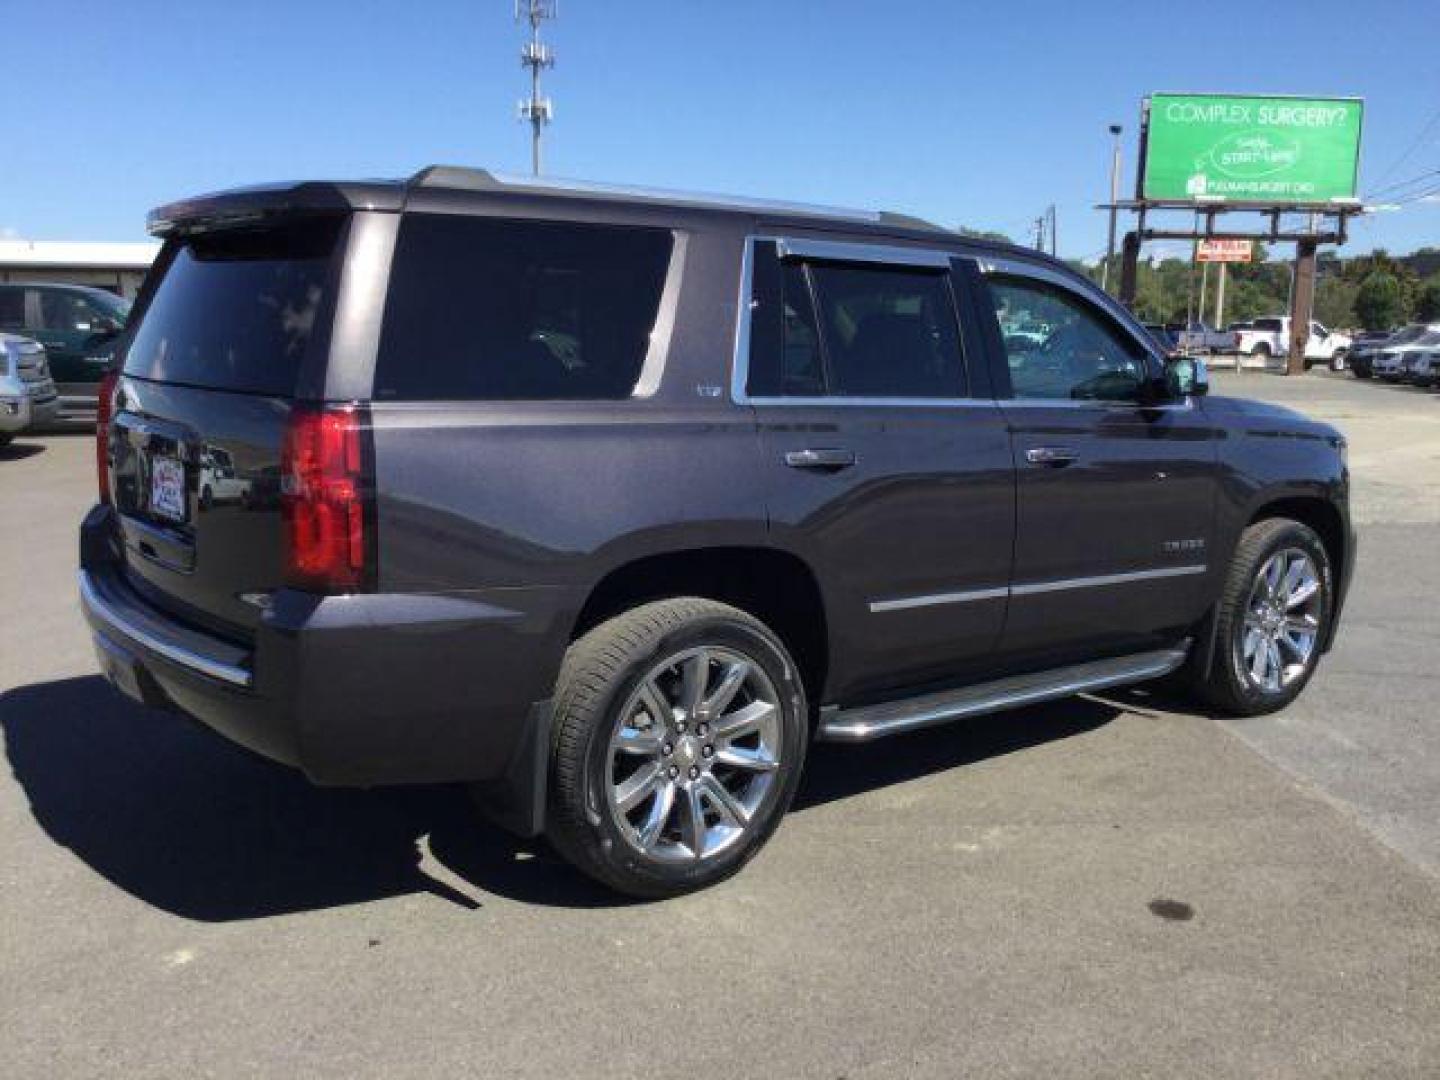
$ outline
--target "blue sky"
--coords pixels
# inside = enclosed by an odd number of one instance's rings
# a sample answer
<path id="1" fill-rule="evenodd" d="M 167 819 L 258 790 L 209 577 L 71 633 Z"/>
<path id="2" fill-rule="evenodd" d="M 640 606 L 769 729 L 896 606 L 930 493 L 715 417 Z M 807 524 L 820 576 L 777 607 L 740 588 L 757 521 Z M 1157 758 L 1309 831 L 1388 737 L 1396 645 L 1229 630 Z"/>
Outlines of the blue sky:
<path id="1" fill-rule="evenodd" d="M 1109 121 L 1125 123 L 1128 175 L 1139 101 L 1151 89 L 1360 95 L 1367 99 L 1362 192 L 1439 168 L 1440 97 L 1434 0 L 1163 3 L 901 0 L 560 0 L 560 21 L 546 31 L 559 59 L 547 82 L 557 118 L 547 138 L 547 172 L 555 175 L 903 210 L 946 224 L 994 228 L 1020 238 L 1046 204 L 1057 203 L 1061 254 L 1090 257 L 1104 247 L 1104 217 L 1091 208 L 1108 190 Z M 0 231 L 33 239 L 137 240 L 147 208 L 171 198 L 238 184 L 277 179 L 405 175 L 432 161 L 528 169 L 528 134 L 513 113 L 525 86 L 510 0 L 387 2 L 77 2 L 8 0 L 4 7 L 6 137 L 0 150 Z M 1419 202 L 1359 224 L 1350 251 L 1440 245 L 1440 202 Z"/>

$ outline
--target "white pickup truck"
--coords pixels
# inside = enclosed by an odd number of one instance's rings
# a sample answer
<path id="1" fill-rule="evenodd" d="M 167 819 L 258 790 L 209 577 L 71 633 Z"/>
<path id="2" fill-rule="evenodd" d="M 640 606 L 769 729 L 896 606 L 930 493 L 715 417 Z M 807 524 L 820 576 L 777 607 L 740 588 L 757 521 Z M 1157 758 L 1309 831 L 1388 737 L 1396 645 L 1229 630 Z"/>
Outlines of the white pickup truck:
<path id="1" fill-rule="evenodd" d="M 1238 329 L 1235 350 L 1240 354 L 1267 361 L 1271 358 L 1289 356 L 1291 322 L 1289 318 L 1257 318 L 1246 328 Z M 1343 370 L 1352 342 L 1348 336 L 1330 331 L 1320 323 L 1312 320 L 1305 352 L 1305 363 L 1307 369 L 1316 362 L 1324 361 L 1335 371 Z"/>

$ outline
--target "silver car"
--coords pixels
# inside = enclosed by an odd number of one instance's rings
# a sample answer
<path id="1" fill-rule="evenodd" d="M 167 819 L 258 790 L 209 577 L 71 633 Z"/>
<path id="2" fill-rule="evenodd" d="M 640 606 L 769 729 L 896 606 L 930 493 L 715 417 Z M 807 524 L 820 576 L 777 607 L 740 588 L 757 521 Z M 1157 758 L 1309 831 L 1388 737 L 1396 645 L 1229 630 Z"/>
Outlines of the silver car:
<path id="1" fill-rule="evenodd" d="M 60 403 L 55 384 L 52 378 L 45 349 L 37 342 L 14 334 L 0 333 L 0 447 L 8 444 L 17 434 L 52 422 L 58 416 Z"/>

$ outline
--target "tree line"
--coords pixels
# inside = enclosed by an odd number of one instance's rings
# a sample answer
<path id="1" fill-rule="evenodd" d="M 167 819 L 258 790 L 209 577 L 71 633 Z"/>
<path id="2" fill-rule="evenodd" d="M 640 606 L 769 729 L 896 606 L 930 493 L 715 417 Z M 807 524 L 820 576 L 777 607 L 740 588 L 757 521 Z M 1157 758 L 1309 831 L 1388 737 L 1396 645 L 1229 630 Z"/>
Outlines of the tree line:
<path id="1" fill-rule="evenodd" d="M 1318 261 L 1314 318 L 1328 327 L 1386 330 L 1412 322 L 1440 322 L 1440 270 L 1423 278 L 1407 260 L 1378 249 L 1372 253 L 1346 258 L 1325 252 Z M 1204 269 L 1184 257 L 1150 261 L 1142 258 L 1138 268 L 1135 312 L 1144 322 L 1168 324 L 1183 323 L 1190 319 L 1213 322 L 1219 265 L 1210 265 L 1203 313 L 1198 308 Z M 1266 245 L 1255 243 L 1253 262 L 1228 266 L 1224 314 L 1226 323 L 1288 314 L 1293 262 L 1283 256 L 1270 262 Z M 1070 259 L 1070 266 L 1098 283 L 1102 278 L 1102 264 L 1088 266 Z M 1117 292 L 1121 274 L 1119 254 L 1111 262 L 1107 281 L 1111 290 Z M 1004 234 L 960 228 L 962 234 L 1008 241 Z M 1422 248 L 1415 255 L 1440 254 L 1440 249 Z"/>

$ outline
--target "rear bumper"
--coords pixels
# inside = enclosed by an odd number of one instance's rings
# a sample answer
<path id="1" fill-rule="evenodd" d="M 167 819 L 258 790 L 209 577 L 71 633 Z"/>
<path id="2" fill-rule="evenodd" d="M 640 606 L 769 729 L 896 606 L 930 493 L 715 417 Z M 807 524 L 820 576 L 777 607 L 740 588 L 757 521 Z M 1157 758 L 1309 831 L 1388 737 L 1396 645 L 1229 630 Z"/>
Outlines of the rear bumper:
<path id="1" fill-rule="evenodd" d="M 82 527 L 80 601 L 92 632 L 102 674 L 124 693 L 149 705 L 178 709 L 234 742 L 271 759 L 301 769 L 317 784 L 364 786 L 418 782 L 497 781 L 533 770 L 535 705 L 549 697 L 564 645 L 553 640 L 547 620 L 520 609 L 470 598 L 384 594 L 324 597 L 288 590 L 278 590 L 251 643 L 226 640 L 187 625 L 149 602 L 127 583 L 108 540 L 109 508 L 95 507 Z M 521 599 L 535 599 L 523 590 L 506 590 Z"/>

